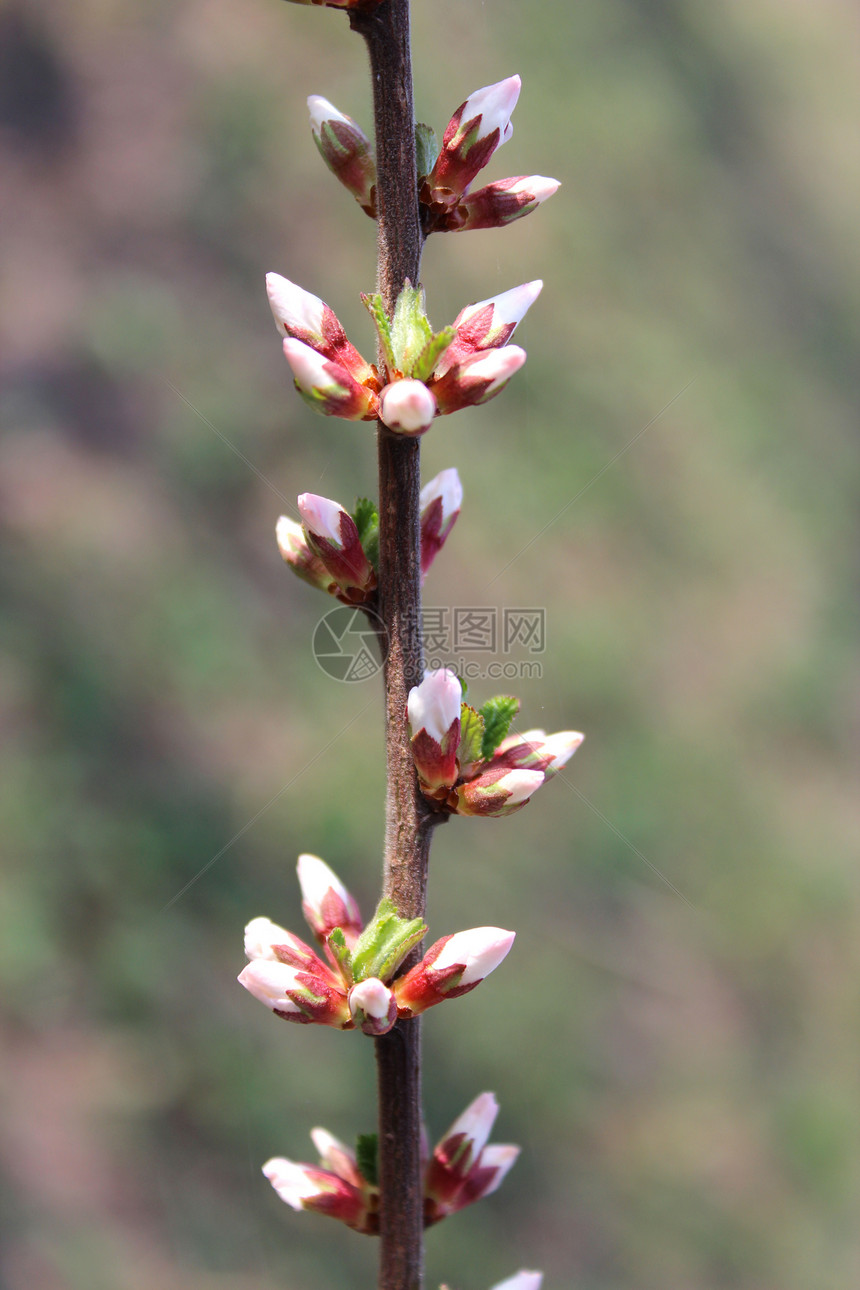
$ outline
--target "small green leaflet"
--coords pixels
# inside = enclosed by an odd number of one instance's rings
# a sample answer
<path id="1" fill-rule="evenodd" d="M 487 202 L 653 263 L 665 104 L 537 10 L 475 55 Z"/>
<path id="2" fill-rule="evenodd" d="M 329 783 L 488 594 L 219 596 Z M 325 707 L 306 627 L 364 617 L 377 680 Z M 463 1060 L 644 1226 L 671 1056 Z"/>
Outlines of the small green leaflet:
<path id="1" fill-rule="evenodd" d="M 361 1176 L 372 1186 L 378 1186 L 378 1135 L 374 1133 L 367 1133 L 358 1135 L 356 1146 L 356 1163 Z"/>
<path id="2" fill-rule="evenodd" d="M 401 373 L 403 377 L 425 381 L 431 377 L 441 356 L 454 339 L 454 328 L 448 327 L 435 334 L 425 313 L 423 288 L 414 286 L 407 280 L 398 297 L 392 319 L 388 319 L 380 295 L 363 295 L 362 300 L 373 318 L 388 368 Z"/>
<path id="3" fill-rule="evenodd" d="M 427 176 L 433 168 L 439 152 L 439 146 L 437 137 L 432 127 L 423 123 L 417 123 L 415 129 L 417 172 L 418 179 L 421 180 Z"/>
<path id="4" fill-rule="evenodd" d="M 400 917 L 393 902 L 386 897 L 382 898 L 372 919 L 356 942 L 352 954 L 352 965 L 355 981 L 359 982 L 371 977 L 376 977 L 385 982 L 389 980 L 408 953 L 423 937 L 427 929 L 422 919 L 405 920 Z"/>
<path id="5" fill-rule="evenodd" d="M 490 758 L 507 733 L 511 723 L 519 708 L 519 700 L 511 696 L 496 696 L 486 702 L 478 711 L 483 719 L 485 729 L 482 744 L 481 754 L 484 759 Z"/>
<path id="6" fill-rule="evenodd" d="M 465 768 L 481 758 L 485 729 L 484 719 L 474 708 L 464 702 L 461 706 L 460 721 L 460 742 L 457 755 L 461 768 Z"/>
<path id="7" fill-rule="evenodd" d="M 352 517 L 357 527 L 361 544 L 366 556 L 374 569 L 378 571 L 379 549 L 379 520 L 377 508 L 374 502 L 365 498 L 359 498 L 356 502 L 355 510 Z"/>
<path id="8" fill-rule="evenodd" d="M 345 940 L 344 933 L 340 927 L 334 927 L 327 937 L 327 943 L 344 975 L 350 984 L 354 982 L 351 956 Z"/>

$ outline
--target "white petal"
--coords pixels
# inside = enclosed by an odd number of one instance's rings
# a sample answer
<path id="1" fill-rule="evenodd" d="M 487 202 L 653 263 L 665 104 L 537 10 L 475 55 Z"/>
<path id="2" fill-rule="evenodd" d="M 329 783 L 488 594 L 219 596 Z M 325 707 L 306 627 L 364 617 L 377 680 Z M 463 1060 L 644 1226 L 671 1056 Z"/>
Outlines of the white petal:
<path id="1" fill-rule="evenodd" d="M 282 1200 L 299 1212 L 303 1207 L 303 1202 L 317 1196 L 320 1190 L 316 1181 L 309 1176 L 304 1166 L 283 1158 L 272 1158 L 262 1167 L 262 1171 Z"/>
<path id="2" fill-rule="evenodd" d="M 411 379 L 405 379 L 391 383 L 381 392 L 379 417 L 390 429 L 413 433 L 426 429 L 433 421 L 437 408 L 435 397 L 423 382 Z"/>
<path id="3" fill-rule="evenodd" d="M 354 124 L 351 118 L 342 113 L 324 97 L 317 95 L 312 95 L 307 98 L 307 103 L 312 128 L 315 134 L 319 134 L 325 121 L 337 121 L 350 125 Z"/>
<path id="4" fill-rule="evenodd" d="M 299 496 L 297 500 L 298 509 L 306 526 L 315 536 L 324 538 L 339 549 L 343 547 L 341 535 L 341 516 L 346 512 L 339 504 L 322 496 L 306 493 Z"/>
<path id="5" fill-rule="evenodd" d="M 299 1012 L 300 1010 L 292 1000 L 286 997 L 286 991 L 296 987 L 296 970 L 278 961 L 270 961 L 266 959 L 253 959 L 239 975 L 238 980 L 253 996 L 273 1010 L 284 1012 Z"/>
<path id="6" fill-rule="evenodd" d="M 507 141 L 511 134 L 510 119 L 520 93 L 521 79 L 517 74 L 499 82 L 482 88 L 472 93 L 466 101 L 461 117 L 461 122 L 465 123 L 477 116 L 481 116 L 477 137 L 479 141 L 498 128 L 500 132 L 500 141 L 498 146 Z"/>
<path id="7" fill-rule="evenodd" d="M 463 498 L 462 484 L 456 468 L 449 468 L 440 472 L 422 488 L 419 501 L 421 511 L 425 511 L 436 498 L 440 498 L 442 502 L 442 525 L 446 523 L 450 517 L 461 509 Z"/>
<path id="8" fill-rule="evenodd" d="M 372 1019 L 381 1020 L 388 1018 L 391 1004 L 392 993 L 384 983 L 377 978 L 368 978 L 355 986 L 350 990 L 348 998 L 351 1013 L 354 1017 L 359 1009 Z"/>
<path id="9" fill-rule="evenodd" d="M 459 718 L 462 701 L 462 686 L 454 673 L 450 669 L 442 668 L 427 673 L 423 682 L 411 690 L 408 697 L 408 718 L 414 735 L 423 728 L 431 738 L 440 744 L 455 720 Z"/>
<path id="10" fill-rule="evenodd" d="M 466 985 L 482 980 L 500 964 L 509 952 L 515 938 L 515 933 L 494 927 L 480 927 L 454 934 L 444 946 L 439 956 L 432 965 L 431 971 L 439 971 L 456 964 L 465 964 L 465 969 L 459 984 Z"/>
<path id="11" fill-rule="evenodd" d="M 249 922 L 245 929 L 245 952 L 249 960 L 263 960 L 278 961 L 272 947 L 291 943 L 294 938 L 286 930 L 265 917 L 257 917 Z"/>
<path id="12" fill-rule="evenodd" d="M 321 338 L 323 318 L 325 307 L 324 302 L 284 277 L 275 273 L 268 273 L 266 277 L 266 285 L 270 306 L 279 332 L 289 334 L 293 331 L 307 332 Z"/>
<path id="13" fill-rule="evenodd" d="M 297 866 L 297 872 L 300 884 L 303 902 L 314 909 L 319 909 L 329 889 L 333 889 L 346 905 L 352 904 L 352 898 L 344 885 L 328 865 L 318 857 L 306 853 L 299 856 Z"/>
<path id="14" fill-rule="evenodd" d="M 512 769 L 494 783 L 494 788 L 503 789 L 510 794 L 503 805 L 512 806 L 528 800 L 544 782 L 545 778 L 544 772 L 526 769 Z"/>

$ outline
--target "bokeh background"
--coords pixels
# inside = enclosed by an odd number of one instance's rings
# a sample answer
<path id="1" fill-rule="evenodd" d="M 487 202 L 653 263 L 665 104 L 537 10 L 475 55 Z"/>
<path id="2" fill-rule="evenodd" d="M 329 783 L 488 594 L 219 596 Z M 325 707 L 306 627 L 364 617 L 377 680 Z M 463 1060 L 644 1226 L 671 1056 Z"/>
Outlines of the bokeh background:
<path id="1" fill-rule="evenodd" d="M 494 1088 L 503 1106 L 495 1137 L 523 1144 L 522 1158 L 500 1194 L 429 1234 L 428 1285 L 483 1290 L 520 1267 L 544 1267 L 547 1290 L 841 1290 L 860 1283 L 860 1000 L 858 554 L 860 331 L 858 9 L 844 0 L 491 0 L 419 0 L 413 8 L 418 116 L 439 128 L 471 90 L 519 70 L 525 80 L 513 136 L 489 174 L 556 174 L 564 187 L 542 210 L 509 230 L 433 238 L 423 264 L 431 316 L 441 325 L 466 303 L 541 275 L 547 286 L 519 335 L 530 361 L 501 400 L 436 426 L 426 439 L 426 474 L 456 463 L 466 486 L 466 508 L 426 588 L 429 604 L 545 607 L 548 639 L 540 677 L 519 682 L 524 727 L 583 728 L 589 737 L 565 775 L 510 821 L 454 821 L 436 836 L 429 912 L 432 934 L 488 922 L 519 930 L 509 963 L 476 994 L 426 1020 L 426 1109 L 434 1137 L 480 1089 Z M 309 638 L 327 604 L 282 568 L 272 537 L 275 519 L 306 488 L 344 500 L 375 490 L 371 430 L 316 417 L 293 394 L 261 286 L 274 268 L 330 301 L 366 353 L 374 342 L 357 294 L 373 285 L 374 227 L 322 167 L 309 135 L 304 98 L 318 92 L 369 124 L 365 53 L 341 14 L 262 0 L 5 0 L 0 7 L 0 448 L 3 892 L 1 910 L 3 1290 L 354 1290 L 374 1284 L 374 1242 L 281 1205 L 259 1172 L 269 1154 L 312 1159 L 308 1128 L 322 1123 L 347 1140 L 374 1124 L 372 1046 L 360 1037 L 280 1025 L 236 985 L 244 921 L 260 912 L 301 930 L 294 861 L 302 849 L 324 855 L 370 909 L 376 895 L 383 824 L 379 683 L 337 685 L 315 666 Z M 501 687 L 475 681 L 478 700 Z"/>

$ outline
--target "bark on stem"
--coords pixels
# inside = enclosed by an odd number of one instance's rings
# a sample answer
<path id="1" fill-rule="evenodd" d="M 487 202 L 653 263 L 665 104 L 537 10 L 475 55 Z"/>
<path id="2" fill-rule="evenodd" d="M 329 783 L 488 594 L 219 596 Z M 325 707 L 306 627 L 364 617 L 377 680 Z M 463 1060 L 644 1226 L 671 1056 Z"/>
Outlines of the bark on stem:
<path id="1" fill-rule="evenodd" d="M 388 652 L 385 668 L 387 785 L 384 890 L 404 917 L 423 917 L 432 817 L 418 789 L 410 748 L 406 714 L 408 690 L 422 680 L 420 569 L 420 441 L 392 433 L 380 423 L 378 429 L 380 536 L 379 611 L 387 630 Z M 366 38 L 373 85 L 377 174 L 378 244 L 377 287 L 390 314 L 406 278 L 418 283 L 422 242 L 417 193 L 408 0 L 387 0 L 368 13 L 351 12 L 352 27 Z M 380 1290 L 420 1290 L 423 1278 L 423 1204 L 420 1153 L 421 1127 L 421 1077 L 420 1020 L 399 1022 L 391 1032 L 375 1041 L 379 1095 Z"/>

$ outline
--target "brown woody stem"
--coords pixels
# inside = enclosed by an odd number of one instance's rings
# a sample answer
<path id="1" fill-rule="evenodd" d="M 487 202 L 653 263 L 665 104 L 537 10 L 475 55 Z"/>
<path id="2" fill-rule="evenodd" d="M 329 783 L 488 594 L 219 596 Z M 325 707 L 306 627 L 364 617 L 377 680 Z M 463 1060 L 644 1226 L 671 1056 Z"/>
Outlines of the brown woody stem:
<path id="1" fill-rule="evenodd" d="M 384 894 L 393 900 L 403 918 L 424 915 L 427 865 L 434 818 L 419 791 L 410 749 L 406 711 L 408 691 L 422 680 L 420 557 L 420 440 L 393 433 L 380 423 L 378 429 L 380 544 L 378 609 L 387 633 L 388 654 L 385 666 L 387 783 Z M 378 288 L 390 315 L 405 280 L 418 284 L 422 243 L 418 208 L 408 0 L 386 0 L 368 12 L 351 12 L 351 24 L 367 42 L 373 86 L 377 172 Z M 421 1075 L 420 1020 L 400 1021 L 390 1033 L 376 1040 L 379 1106 L 380 1257 L 379 1290 L 420 1290 L 423 1277 L 423 1202 L 420 1153 L 421 1129 Z"/>

